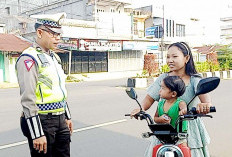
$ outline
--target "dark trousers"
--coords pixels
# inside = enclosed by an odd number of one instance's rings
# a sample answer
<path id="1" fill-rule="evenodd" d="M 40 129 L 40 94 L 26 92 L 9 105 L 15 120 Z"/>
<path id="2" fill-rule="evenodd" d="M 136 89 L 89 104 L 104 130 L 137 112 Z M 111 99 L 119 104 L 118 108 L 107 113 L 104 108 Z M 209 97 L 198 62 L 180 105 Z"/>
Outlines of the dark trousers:
<path id="1" fill-rule="evenodd" d="M 61 115 L 39 115 L 44 133 L 46 137 L 47 141 L 47 152 L 45 155 L 43 152 L 39 152 L 33 148 L 33 141 L 30 134 L 28 126 L 24 117 L 21 117 L 21 128 L 23 133 L 28 139 L 29 146 L 31 154 L 31 157 L 70 157 L 70 143 L 71 141 L 70 136 L 70 132 L 66 124 L 65 119 L 65 115 L 63 114 Z"/>

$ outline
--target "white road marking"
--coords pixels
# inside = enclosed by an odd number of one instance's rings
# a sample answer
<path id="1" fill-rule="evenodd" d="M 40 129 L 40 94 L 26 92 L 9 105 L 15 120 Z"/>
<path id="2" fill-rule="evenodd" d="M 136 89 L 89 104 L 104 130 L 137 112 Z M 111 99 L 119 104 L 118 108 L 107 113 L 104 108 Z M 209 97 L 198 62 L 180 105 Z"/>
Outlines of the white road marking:
<path id="1" fill-rule="evenodd" d="M 0 150 L 3 149 L 4 149 L 17 146 L 22 145 L 28 143 L 27 141 L 20 141 L 22 142 L 18 142 L 10 144 L 0 146 Z"/>
<path id="2" fill-rule="evenodd" d="M 127 119 L 123 119 L 121 120 L 113 121 L 99 124 L 86 127 L 74 130 L 73 129 L 73 133 L 84 131 L 97 128 L 101 127 L 115 124 L 125 122 L 127 121 Z M 8 144 L 0 146 L 0 150 L 8 148 L 17 146 L 22 145 L 28 143 L 28 141 L 26 140 L 24 141 L 18 142 L 10 144 Z"/>
<path id="3" fill-rule="evenodd" d="M 120 120 L 109 122 L 104 123 L 100 124 L 87 127 L 78 129 L 73 131 L 73 133 L 78 132 L 79 132 L 92 129 L 101 127 L 109 125 L 111 125 L 123 122 L 128 121 L 125 119 L 121 119 L 123 120 Z"/>

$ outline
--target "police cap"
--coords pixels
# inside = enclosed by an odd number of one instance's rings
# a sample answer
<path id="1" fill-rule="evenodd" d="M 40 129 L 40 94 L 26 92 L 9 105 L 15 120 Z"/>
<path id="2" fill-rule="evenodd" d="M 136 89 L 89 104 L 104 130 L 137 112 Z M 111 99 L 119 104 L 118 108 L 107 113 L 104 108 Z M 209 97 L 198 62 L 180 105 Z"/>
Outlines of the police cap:
<path id="1" fill-rule="evenodd" d="M 52 14 L 47 14 L 33 15 L 29 16 L 36 19 L 36 25 L 42 25 L 54 32 L 58 33 L 62 33 L 62 31 L 61 26 L 59 20 L 60 22 L 60 19 L 66 18 L 66 13 L 64 12 L 60 13 Z"/>

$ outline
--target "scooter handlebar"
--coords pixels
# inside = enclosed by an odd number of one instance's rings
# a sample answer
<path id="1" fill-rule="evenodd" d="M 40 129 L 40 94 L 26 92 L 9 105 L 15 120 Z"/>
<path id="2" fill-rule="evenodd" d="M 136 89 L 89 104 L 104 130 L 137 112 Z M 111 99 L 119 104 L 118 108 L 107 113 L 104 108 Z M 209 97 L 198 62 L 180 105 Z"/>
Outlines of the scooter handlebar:
<path id="1" fill-rule="evenodd" d="M 211 115 L 203 114 L 198 114 L 196 109 L 194 106 L 190 111 L 190 113 L 182 116 L 180 116 L 184 119 L 194 119 L 198 117 L 211 117 L 212 119 L 212 116 Z M 210 112 L 216 112 L 216 108 L 214 107 L 210 107 Z"/>
<path id="2" fill-rule="evenodd" d="M 215 106 L 211 106 L 213 107 L 210 107 L 210 112 L 216 112 L 216 110 Z M 191 110 L 193 114 L 197 114 L 196 106 L 195 108 L 194 106 Z"/>

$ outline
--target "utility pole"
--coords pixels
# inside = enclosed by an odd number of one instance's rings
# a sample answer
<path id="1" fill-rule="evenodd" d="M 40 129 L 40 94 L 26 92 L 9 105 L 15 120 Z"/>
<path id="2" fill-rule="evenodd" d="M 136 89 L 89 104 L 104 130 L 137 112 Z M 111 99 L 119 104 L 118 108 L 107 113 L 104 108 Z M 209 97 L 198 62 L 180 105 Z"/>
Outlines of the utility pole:
<path id="1" fill-rule="evenodd" d="M 18 0 L 18 14 L 17 12 L 18 15 L 21 14 L 22 10 L 21 2 L 22 1 Z"/>
<path id="2" fill-rule="evenodd" d="M 70 78 L 71 70 L 71 62 L 72 54 L 72 50 L 67 51 L 69 52 L 69 64 L 68 71 L 68 75 Z"/>
<path id="3" fill-rule="evenodd" d="M 162 59 L 161 57 L 162 61 L 162 65 L 164 65 L 164 61 L 163 58 L 164 60 L 163 48 L 164 40 L 163 42 L 164 38 L 164 32 L 163 32 L 163 36 L 161 38 L 161 53 Z M 163 31 L 164 31 L 164 3 L 162 7 L 163 15 L 163 22 L 162 20 L 163 24 L 162 22 L 163 27 Z"/>
<path id="4" fill-rule="evenodd" d="M 98 29 L 97 16 L 97 0 L 94 0 L 94 13 L 95 11 L 94 16 L 94 20 L 96 24 L 96 31 L 98 37 Z"/>

